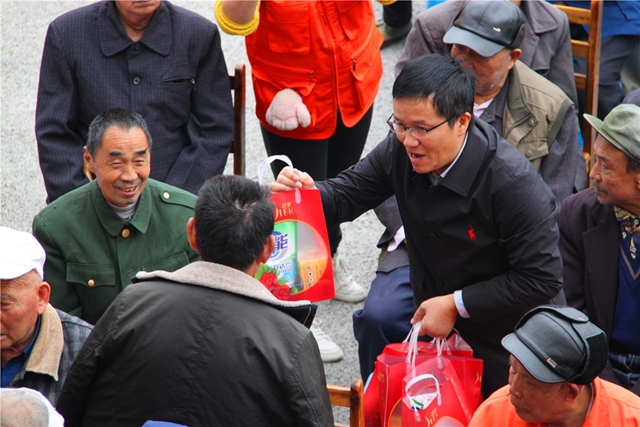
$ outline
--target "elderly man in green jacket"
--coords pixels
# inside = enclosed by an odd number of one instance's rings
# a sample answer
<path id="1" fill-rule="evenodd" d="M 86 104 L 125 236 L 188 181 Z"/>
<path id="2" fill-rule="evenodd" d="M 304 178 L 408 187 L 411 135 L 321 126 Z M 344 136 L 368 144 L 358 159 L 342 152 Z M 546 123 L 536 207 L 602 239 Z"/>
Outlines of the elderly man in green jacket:
<path id="1" fill-rule="evenodd" d="M 196 196 L 180 189 L 148 178 L 150 171 L 151 138 L 144 119 L 137 113 L 121 109 L 113 109 L 100 114 L 91 122 L 84 154 L 86 168 L 96 176 L 95 180 L 61 197 L 41 211 L 33 221 L 33 233 L 46 251 L 47 257 L 44 271 L 45 279 L 51 286 L 51 302 L 53 306 L 92 323 L 96 322 L 119 293 L 126 287 L 137 272 L 159 270 L 174 271 L 198 259 L 198 255 L 189 245 L 186 232 L 187 221 L 192 217 Z"/>

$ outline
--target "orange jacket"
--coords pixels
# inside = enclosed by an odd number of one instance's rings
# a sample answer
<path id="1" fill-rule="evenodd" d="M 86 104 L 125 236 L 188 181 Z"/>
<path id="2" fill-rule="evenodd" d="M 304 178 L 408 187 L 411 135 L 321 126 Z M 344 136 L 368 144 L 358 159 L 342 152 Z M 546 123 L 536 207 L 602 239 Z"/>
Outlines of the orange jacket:
<path id="1" fill-rule="evenodd" d="M 595 395 L 591 409 L 582 427 L 640 427 L 640 397 L 617 385 L 601 379 L 597 377 L 593 382 Z M 509 386 L 507 385 L 493 393 L 476 411 L 468 427 L 544 427 L 544 424 L 524 422 L 516 413 L 514 407 L 510 402 Z"/>
<path id="2" fill-rule="evenodd" d="M 256 104 L 256 114 L 262 125 L 275 134 L 291 138 L 316 140 L 328 138 L 335 131 L 338 109 L 347 128 L 352 127 L 360 120 L 372 105 L 376 96 L 383 71 L 380 50 L 383 39 L 376 27 L 371 1 L 311 1 L 272 0 L 260 2 L 260 22 L 256 31 L 246 37 L 247 54 L 251 65 Z M 305 128 L 300 127 L 292 131 L 281 131 L 267 124 L 265 120 L 266 111 L 277 92 L 288 87 L 300 94 L 311 115 L 311 124 Z"/>

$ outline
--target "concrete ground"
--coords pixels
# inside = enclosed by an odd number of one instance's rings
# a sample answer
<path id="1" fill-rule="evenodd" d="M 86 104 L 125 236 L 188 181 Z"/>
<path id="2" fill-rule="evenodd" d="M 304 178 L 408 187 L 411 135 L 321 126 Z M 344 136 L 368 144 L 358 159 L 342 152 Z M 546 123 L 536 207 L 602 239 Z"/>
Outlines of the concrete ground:
<path id="1" fill-rule="evenodd" d="M 91 3 L 91 1 L 58 1 L 0 0 L 0 28 L 1 32 L 0 63 L 0 225 L 30 232 L 32 219 L 45 205 L 45 191 L 39 167 L 34 129 L 34 120 L 39 70 L 43 44 L 48 24 L 55 18 L 66 11 Z M 329 383 L 348 385 L 352 378 L 359 377 L 357 345 L 353 335 L 351 315 L 363 305 L 333 301 L 321 302 L 318 313 L 323 322 L 323 328 L 343 349 L 345 357 L 341 362 L 324 365 Z M 350 267 L 352 275 L 362 284 L 368 287 L 374 276 L 379 252 L 375 245 L 383 229 L 373 213 L 369 212 L 351 223 L 342 224 L 344 237 L 340 247 L 340 253 Z M 387 133 L 386 119 L 392 112 L 391 90 L 394 78 L 394 67 L 402 50 L 403 42 L 398 42 L 382 50 L 385 71 L 375 105 L 373 118 L 368 140 L 363 155 L 369 152 Z M 249 76 L 247 83 L 247 145 L 246 168 L 249 177 L 257 180 L 257 166 L 266 155 L 254 109 L 255 104 Z M 235 63 L 248 63 L 243 38 L 222 33 L 222 46 L 229 70 L 233 70 Z M 214 1 L 175 0 L 174 3 L 196 12 L 215 22 L 213 11 Z M 425 8 L 425 0 L 413 1 L 414 17 Z M 375 15 L 381 16 L 382 6 L 374 2 Z M 344 421 L 345 412 L 339 411 L 336 416 Z M 231 160 L 227 166 L 227 173 L 231 173 Z"/>

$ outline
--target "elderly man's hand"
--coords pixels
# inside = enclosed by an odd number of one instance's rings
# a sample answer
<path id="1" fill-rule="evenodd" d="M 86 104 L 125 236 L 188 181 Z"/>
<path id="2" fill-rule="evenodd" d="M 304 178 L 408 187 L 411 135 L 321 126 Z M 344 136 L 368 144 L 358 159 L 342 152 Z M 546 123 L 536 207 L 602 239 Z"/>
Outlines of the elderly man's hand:
<path id="1" fill-rule="evenodd" d="M 453 294 L 431 298 L 423 302 L 419 307 L 411 320 L 411 325 L 421 320 L 422 323 L 419 335 L 423 335 L 427 334 L 432 337 L 437 338 L 446 338 L 453 328 L 458 315 L 458 312 L 455 303 Z"/>
<path id="2" fill-rule="evenodd" d="M 314 181 L 308 173 L 302 172 L 288 166 L 282 169 L 275 183 L 270 184 L 271 191 L 289 191 L 301 188 L 308 189 L 312 189 L 316 187 Z"/>

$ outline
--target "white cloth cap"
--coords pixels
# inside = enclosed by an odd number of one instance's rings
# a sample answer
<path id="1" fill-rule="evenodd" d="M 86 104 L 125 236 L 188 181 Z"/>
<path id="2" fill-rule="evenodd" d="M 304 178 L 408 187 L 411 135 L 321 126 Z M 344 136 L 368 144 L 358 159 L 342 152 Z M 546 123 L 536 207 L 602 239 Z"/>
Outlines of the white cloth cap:
<path id="1" fill-rule="evenodd" d="M 42 280 L 43 277 L 43 268 L 46 256 L 43 248 L 33 235 L 29 233 L 15 230 L 7 227 L 0 227 L 0 279 L 5 280 L 14 279 L 23 275 L 35 269 Z"/>

